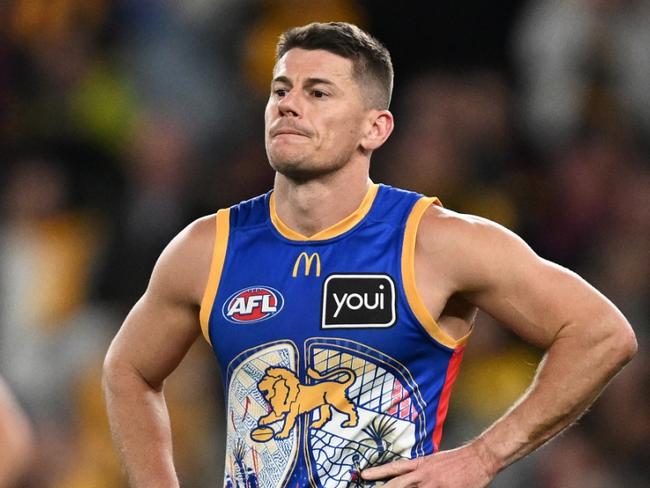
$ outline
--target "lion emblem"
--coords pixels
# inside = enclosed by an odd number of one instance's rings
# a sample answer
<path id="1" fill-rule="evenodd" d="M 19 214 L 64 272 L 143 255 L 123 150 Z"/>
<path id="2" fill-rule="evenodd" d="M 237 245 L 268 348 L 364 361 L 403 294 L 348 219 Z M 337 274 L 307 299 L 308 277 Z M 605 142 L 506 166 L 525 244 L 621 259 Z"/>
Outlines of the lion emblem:
<path id="1" fill-rule="evenodd" d="M 310 425 L 314 428 L 320 428 L 332 418 L 332 408 L 346 415 L 347 419 L 341 425 L 345 427 L 355 427 L 358 422 L 358 415 L 355 406 L 347 395 L 347 389 L 356 381 L 356 373 L 348 368 L 339 368 L 325 374 L 321 374 L 310 367 L 306 372 L 310 378 L 320 381 L 314 384 L 301 384 L 294 371 L 281 367 L 268 367 L 258 384 L 258 388 L 271 408 L 270 412 L 258 420 L 258 427 L 253 432 L 264 432 L 270 429 L 267 425 L 284 419 L 284 425 L 282 430 L 271 436 L 277 439 L 283 439 L 287 438 L 296 421 L 299 414 L 306 414 L 319 409 L 320 418 Z"/>

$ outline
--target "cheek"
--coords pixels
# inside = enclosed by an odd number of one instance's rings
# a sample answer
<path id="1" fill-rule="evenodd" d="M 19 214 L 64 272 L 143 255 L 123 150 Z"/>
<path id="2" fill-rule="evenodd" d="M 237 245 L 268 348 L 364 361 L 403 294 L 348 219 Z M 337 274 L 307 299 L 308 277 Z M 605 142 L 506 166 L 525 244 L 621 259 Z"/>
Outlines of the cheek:
<path id="1" fill-rule="evenodd" d="M 264 113 L 264 118 L 267 128 L 272 119 L 273 109 L 272 103 L 270 100 L 266 105 Z"/>
<path id="2" fill-rule="evenodd" d="M 354 145 L 358 142 L 360 131 L 359 122 L 351 118 L 347 118 L 334 123 L 329 127 L 328 138 L 332 143 L 340 147 Z"/>
<path id="3" fill-rule="evenodd" d="M 273 115 L 273 109 L 269 103 L 266 108 L 264 114 L 264 136 L 265 144 L 269 144 L 269 131 L 271 126 L 274 121 Z"/>

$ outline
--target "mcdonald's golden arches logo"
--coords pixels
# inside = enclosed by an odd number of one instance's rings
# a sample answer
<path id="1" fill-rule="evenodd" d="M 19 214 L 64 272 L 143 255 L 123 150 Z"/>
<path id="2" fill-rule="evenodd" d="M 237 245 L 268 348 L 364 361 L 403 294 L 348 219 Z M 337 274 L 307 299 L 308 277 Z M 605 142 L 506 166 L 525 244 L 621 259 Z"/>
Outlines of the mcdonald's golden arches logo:
<path id="1" fill-rule="evenodd" d="M 304 276 L 309 276 L 310 274 L 312 265 L 315 259 L 316 265 L 315 267 L 316 271 L 315 273 L 318 278 L 321 273 L 321 262 L 319 254 L 315 252 L 310 254 L 303 251 L 297 258 L 294 265 L 292 275 L 293 279 L 297 277 L 301 262 L 303 262 L 304 258 L 305 267 L 304 272 Z"/>

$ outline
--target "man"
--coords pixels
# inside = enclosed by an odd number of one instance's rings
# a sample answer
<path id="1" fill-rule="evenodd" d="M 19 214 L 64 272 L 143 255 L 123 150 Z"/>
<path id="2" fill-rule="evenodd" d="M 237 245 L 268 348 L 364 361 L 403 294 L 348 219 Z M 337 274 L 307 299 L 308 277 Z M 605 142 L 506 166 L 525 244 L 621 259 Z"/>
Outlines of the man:
<path id="1" fill-rule="evenodd" d="M 503 469 L 572 424 L 636 351 L 636 342 L 629 324 L 609 301 L 574 274 L 535 255 L 517 236 L 489 221 L 444 210 L 435 199 L 372 183 L 368 178 L 371 153 L 384 143 L 393 130 L 393 117 L 388 110 L 392 87 L 392 66 L 387 49 L 357 27 L 344 23 L 314 24 L 286 32 L 280 40 L 265 120 L 267 156 L 276 173 L 274 191 L 194 222 L 171 242 L 156 264 L 147 291 L 129 315 L 106 355 L 104 380 L 108 409 L 115 440 L 133 486 L 177 487 L 163 384 L 202 330 L 221 363 L 227 402 L 226 476 L 245 486 L 247 472 L 253 471 L 260 486 L 322 486 L 360 481 L 371 487 L 380 480 L 390 486 L 484 487 Z M 524 339 L 547 350 L 530 390 L 501 419 L 468 444 L 450 451 L 438 452 L 449 395 L 477 307 L 496 317 Z"/>
<path id="2" fill-rule="evenodd" d="M 26 473 L 31 459 L 33 447 L 32 432 L 29 422 L 24 414 L 17 404 L 10 391 L 0 377 L 0 451 L 2 455 L 0 459 L 0 488 L 9 488 L 14 486 Z"/>

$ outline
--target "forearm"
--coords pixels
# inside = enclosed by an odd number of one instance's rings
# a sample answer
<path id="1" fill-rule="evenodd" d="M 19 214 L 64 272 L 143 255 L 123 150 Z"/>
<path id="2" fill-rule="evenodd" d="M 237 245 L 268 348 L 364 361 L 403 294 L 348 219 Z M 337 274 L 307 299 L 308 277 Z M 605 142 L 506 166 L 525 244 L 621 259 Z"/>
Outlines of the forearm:
<path id="1" fill-rule="evenodd" d="M 531 452 L 570 425 L 591 405 L 609 381 L 633 356 L 636 343 L 625 334 L 611 334 L 597 338 L 585 336 L 578 330 L 568 330 L 556 339 L 548 350 L 538 369 L 534 382 L 524 396 L 503 416 L 473 442 L 489 471 L 496 473 Z"/>
<path id="2" fill-rule="evenodd" d="M 174 469 L 170 421 L 162 389 L 154 389 L 141 378 L 136 372 L 114 368 L 105 368 L 104 379 L 104 388 L 110 425 L 114 441 L 129 478 L 130 485 L 135 488 L 175 488 L 180 485 Z"/>

